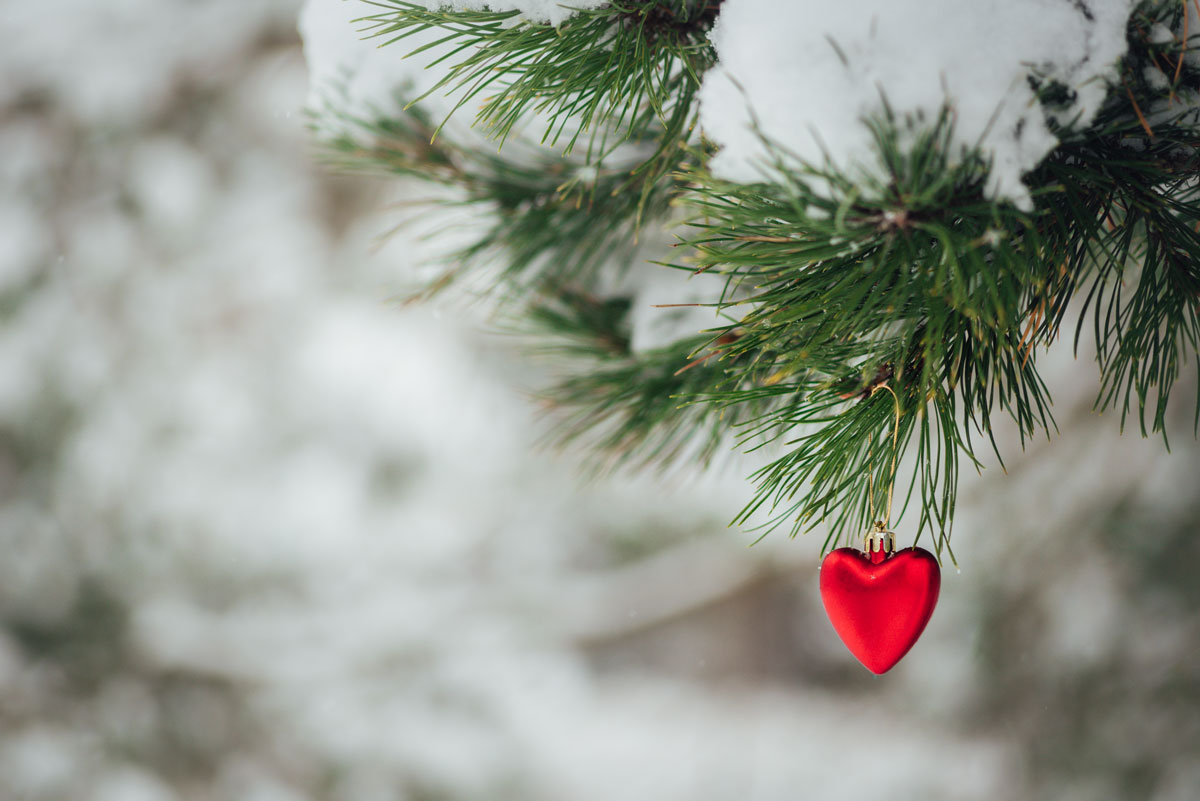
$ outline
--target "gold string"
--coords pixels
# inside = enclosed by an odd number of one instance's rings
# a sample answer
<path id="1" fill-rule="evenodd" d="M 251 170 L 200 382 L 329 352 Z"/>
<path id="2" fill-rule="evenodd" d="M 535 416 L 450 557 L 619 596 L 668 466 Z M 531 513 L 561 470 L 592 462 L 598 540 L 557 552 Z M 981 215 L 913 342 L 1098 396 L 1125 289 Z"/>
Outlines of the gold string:
<path id="1" fill-rule="evenodd" d="M 868 469 L 871 513 L 872 518 L 876 519 L 876 527 L 886 529 L 890 524 L 890 518 L 892 510 L 894 486 L 897 466 L 899 428 L 901 417 L 901 411 L 898 396 L 886 383 L 877 385 L 871 392 L 871 397 L 880 390 L 885 390 L 893 395 L 895 416 L 893 425 L 892 444 L 892 455 L 889 472 L 886 508 L 884 517 L 881 522 L 876 513 L 873 469 Z"/>

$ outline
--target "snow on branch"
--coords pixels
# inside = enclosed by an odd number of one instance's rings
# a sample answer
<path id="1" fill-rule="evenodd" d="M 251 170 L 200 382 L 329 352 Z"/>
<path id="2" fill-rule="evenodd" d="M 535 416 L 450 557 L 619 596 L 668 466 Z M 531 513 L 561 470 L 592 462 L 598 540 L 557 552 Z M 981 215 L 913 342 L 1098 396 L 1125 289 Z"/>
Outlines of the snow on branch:
<path id="1" fill-rule="evenodd" d="M 762 181 L 769 156 L 765 140 L 816 166 L 828 160 L 843 172 L 873 165 L 871 133 L 863 119 L 893 114 L 899 119 L 936 120 L 940 107 L 950 108 L 955 125 L 954 145 L 980 149 L 992 162 L 987 194 L 1029 210 L 1033 201 L 1020 179 L 1057 145 L 1054 126 L 1085 126 L 1100 108 L 1126 47 L 1126 27 L 1133 5 L 1129 0 L 1005 0 L 1001 2 L 963 2 L 959 0 L 873 0 L 842 4 L 818 0 L 726 0 L 712 34 L 720 63 L 706 75 L 701 92 L 701 121 L 707 135 L 723 148 L 712 163 L 717 176 L 740 182 Z M 1051 110 L 1037 102 L 1038 87 L 1054 84 L 1064 101 Z"/>

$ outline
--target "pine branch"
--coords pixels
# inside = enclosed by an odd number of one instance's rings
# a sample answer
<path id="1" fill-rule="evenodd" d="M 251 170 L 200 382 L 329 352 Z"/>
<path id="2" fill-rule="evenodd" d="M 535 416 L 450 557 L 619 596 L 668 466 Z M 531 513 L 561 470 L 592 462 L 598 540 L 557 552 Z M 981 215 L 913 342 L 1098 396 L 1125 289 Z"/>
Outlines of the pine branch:
<path id="1" fill-rule="evenodd" d="M 514 141 L 502 154 L 457 143 L 445 137 L 434 138 L 435 123 L 419 105 L 409 105 L 400 113 L 377 112 L 368 116 L 340 114 L 336 136 L 326 138 L 325 147 L 338 168 L 400 176 L 461 189 L 461 199 L 453 202 L 486 210 L 492 224 L 480 229 L 472 240 L 446 257 L 451 277 L 482 265 L 503 264 L 504 285 L 495 289 L 512 292 L 523 286 L 545 291 L 546 286 L 588 280 L 601 266 L 631 262 L 643 218 L 655 220 L 665 217 L 673 199 L 683 190 L 678 180 L 635 172 L 636 162 L 594 168 Z M 683 167 L 698 160 L 699 155 L 679 149 L 676 166 Z"/>
<path id="2" fill-rule="evenodd" d="M 918 537 L 928 530 L 939 553 L 948 546 L 961 464 L 977 462 L 977 439 L 1001 456 L 993 435 L 995 414 L 1009 415 L 1023 440 L 1054 428 L 1050 399 L 1037 369 L 1037 350 L 1074 326 L 1076 345 L 1086 326 L 1096 337 L 1101 388 L 1095 406 L 1136 412 L 1142 433 L 1163 432 L 1171 389 L 1200 347 L 1200 72 L 1188 59 L 1200 30 L 1164 40 L 1161 30 L 1183 31 L 1184 5 L 1174 0 L 1143 1 L 1130 19 L 1128 55 L 1101 111 L 1086 129 L 1064 116 L 1072 90 L 1034 71 L 1029 81 L 1062 144 L 1026 179 L 1035 203 L 1028 214 L 984 195 L 989 163 L 977 153 L 952 147 L 952 112 L 933 119 L 885 114 L 871 121 L 874 163 L 853 172 L 802 162 L 775 147 L 770 182 L 751 185 L 725 183 L 706 172 L 704 147 L 688 149 L 699 77 L 715 57 L 706 38 L 717 3 L 627 1 L 576 14 L 557 28 L 516 19 L 509 13 L 432 10 L 400 0 L 377 0 L 366 24 L 390 46 L 420 31 L 437 30 L 449 73 L 435 91 L 456 93 L 460 106 L 479 99 L 478 124 L 503 143 L 519 120 L 542 114 L 545 139 L 577 159 L 515 152 L 511 137 L 501 154 L 482 154 L 446 141 L 414 105 L 402 115 L 358 122 L 358 132 L 334 144 L 345 155 L 392 172 L 461 187 L 466 202 L 497 208 L 496 222 L 455 257 L 464 266 L 502 252 L 515 288 L 527 293 L 532 322 L 573 369 L 546 397 L 564 417 L 563 440 L 586 442 L 605 466 L 711 458 L 733 432 L 743 449 L 780 445 L 781 455 L 753 476 L 757 496 L 736 519 L 802 531 L 825 526 L 828 547 L 882 515 L 895 477 L 896 517 L 916 513 Z M 629 351 L 628 298 L 602 298 L 591 289 L 597 269 L 627 261 L 640 224 L 665 218 L 671 204 L 683 200 L 694 213 L 673 267 L 724 276 L 727 290 L 714 304 L 728 323 L 646 354 Z"/>
<path id="3" fill-rule="evenodd" d="M 790 402 L 774 409 L 765 421 L 776 431 L 797 427 L 804 433 L 786 442 L 787 453 L 755 476 L 759 493 L 737 521 L 765 508 L 773 511 L 770 526 L 790 522 L 793 534 L 819 524 L 830 526 L 830 545 L 844 532 L 866 526 L 879 504 L 881 436 L 887 422 L 871 385 L 885 375 L 907 416 L 898 433 L 901 453 L 917 437 L 913 479 L 920 491 L 920 532 L 929 526 L 944 546 L 952 517 L 960 456 L 974 460 L 972 433 L 992 436 L 992 414 L 1002 410 L 1011 415 L 1023 437 L 1053 425 L 1048 394 L 1036 370 L 1036 345 L 1053 340 L 1078 287 L 1088 287 L 1083 311 L 1093 314 L 1102 384 L 1097 406 L 1127 409 L 1136 401 L 1144 434 L 1147 405 L 1154 404 L 1150 430 L 1163 431 L 1167 399 L 1185 357 L 1197 353 L 1200 304 L 1195 128 L 1158 111 L 1153 130 L 1132 91 L 1114 91 L 1104 112 L 1088 130 L 1059 129 L 1066 142 L 1028 180 L 1037 203 L 1032 215 L 986 201 L 981 194 L 986 163 L 950 149 L 950 118 L 945 115 L 922 131 L 922 120 L 886 118 L 873 122 L 878 165 L 852 175 L 800 162 L 777 150 L 773 184 L 732 186 L 702 174 L 693 177 L 697 210 L 694 267 L 727 276 L 730 288 L 746 295 L 725 306 L 745 332 L 729 355 L 742 348 L 773 357 L 756 360 L 740 377 L 747 386 L 764 386 L 792 376 Z M 1178 62 L 1167 88 L 1138 86 L 1145 109 L 1161 110 L 1175 94 L 1195 90 L 1197 76 Z M 1150 12 L 1168 13 L 1161 3 L 1130 23 L 1131 51 L 1124 71 L 1137 74 L 1165 45 L 1150 46 L 1141 31 Z M 709 396 L 722 410 L 756 394 L 737 389 Z M 907 129 L 911 145 L 900 147 L 897 132 Z M 867 395 L 845 389 L 865 380 Z"/>
<path id="4" fill-rule="evenodd" d="M 542 142 L 561 147 L 568 156 L 582 141 L 587 164 L 600 164 L 625 142 L 655 142 L 653 153 L 640 168 L 652 174 L 650 183 L 675 165 L 676 153 L 694 124 L 693 100 L 702 73 L 716 60 L 706 35 L 716 15 L 720 0 L 623 0 L 595 10 L 581 10 L 557 27 L 517 18 L 516 12 L 432 10 L 405 0 L 363 0 L 381 10 L 364 18 L 369 32 L 391 46 L 421 31 L 436 30 L 441 37 L 408 53 L 410 57 L 447 44 L 454 47 L 431 62 L 449 64 L 447 75 L 428 92 L 455 95 L 458 109 L 478 98 L 482 101 L 475 118 L 476 126 L 503 143 L 517 124 L 538 113 L 546 119 Z"/>
<path id="5" fill-rule="evenodd" d="M 529 316 L 537 354 L 558 358 L 574 368 L 543 393 L 543 399 L 560 417 L 554 440 L 561 446 L 583 444 L 592 456 L 591 466 L 601 473 L 624 467 L 666 466 L 686 457 L 688 461 L 706 463 L 728 443 L 727 427 L 762 408 L 763 403 L 748 403 L 728 415 L 712 414 L 708 405 L 691 402 L 712 387 L 722 383 L 729 367 L 721 360 L 726 348 L 736 337 L 736 333 L 694 336 L 648 352 L 632 352 L 627 317 L 629 299 L 602 299 L 562 287 L 532 307 Z"/>

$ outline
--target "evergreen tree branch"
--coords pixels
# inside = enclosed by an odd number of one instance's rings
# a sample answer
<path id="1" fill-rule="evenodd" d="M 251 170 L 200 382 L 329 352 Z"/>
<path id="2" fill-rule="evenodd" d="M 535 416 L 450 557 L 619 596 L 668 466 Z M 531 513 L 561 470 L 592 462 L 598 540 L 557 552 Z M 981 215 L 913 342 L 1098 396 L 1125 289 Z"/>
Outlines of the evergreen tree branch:
<path id="1" fill-rule="evenodd" d="M 444 259 L 454 275 L 484 264 L 502 263 L 504 284 L 497 290 L 516 291 L 522 286 L 539 288 L 587 279 L 603 266 L 630 262 L 635 252 L 642 218 L 661 219 L 683 187 L 677 180 L 633 171 L 637 164 L 628 163 L 597 167 L 585 165 L 539 149 L 511 142 L 505 155 L 457 143 L 446 137 L 432 137 L 437 124 L 417 105 L 408 105 L 401 113 L 341 114 L 335 136 L 326 136 L 324 145 L 332 160 L 339 168 L 406 177 L 462 190 L 459 200 L 449 202 L 486 209 L 490 221 L 470 241 Z M 680 168 L 696 161 L 700 156 L 680 149 L 676 155 Z"/>
<path id="2" fill-rule="evenodd" d="M 757 493 L 735 522 L 789 527 L 792 534 L 825 526 L 828 547 L 880 517 L 893 478 L 901 517 L 916 512 L 918 538 L 928 529 L 936 551 L 948 548 L 961 464 L 978 466 L 978 437 L 996 451 L 995 414 L 1009 415 L 1023 440 L 1054 428 L 1050 397 L 1037 369 L 1037 350 L 1073 325 L 1076 344 L 1086 327 L 1095 335 L 1100 379 L 1096 408 L 1136 412 L 1142 433 L 1164 433 L 1169 392 L 1200 347 L 1200 73 L 1187 58 L 1200 31 L 1165 40 L 1160 30 L 1182 30 L 1183 3 L 1147 0 L 1130 17 L 1128 53 L 1103 108 L 1086 128 L 1062 116 L 1073 100 L 1068 88 L 1033 72 L 1029 82 L 1062 144 L 1025 179 L 1035 202 L 1030 213 L 988 199 L 984 190 L 990 164 L 976 152 L 952 148 L 953 111 L 931 119 L 890 113 L 869 121 L 876 144 L 865 168 L 848 171 L 801 162 L 778 149 L 762 184 L 731 184 L 705 170 L 706 151 L 686 146 L 700 74 L 714 59 L 705 35 L 716 8 L 714 2 L 624 2 L 573 16 L 557 28 L 513 19 L 511 14 L 426 9 L 400 0 L 373 0 L 372 31 L 390 44 L 427 29 L 441 32 L 451 70 L 436 90 L 458 92 L 459 103 L 482 99 L 477 122 L 502 142 L 529 114 L 543 114 L 546 142 L 583 152 L 579 162 L 538 154 L 481 154 L 448 142 L 413 105 L 400 117 L 374 119 L 334 147 L 365 164 L 462 188 L 465 201 L 498 208 L 497 221 L 455 257 L 464 265 L 501 252 L 528 300 L 532 321 L 573 369 L 546 396 L 564 418 L 563 440 L 587 442 L 605 467 L 712 458 L 731 431 L 745 450 L 777 444 L 782 454 L 753 475 Z M 631 352 L 627 299 L 598 296 L 591 288 L 597 269 L 626 262 L 640 223 L 666 218 L 670 205 L 682 199 L 694 213 L 672 267 L 724 276 L 726 291 L 712 302 L 728 323 L 650 352 Z M 645 144 L 632 159 L 616 155 L 620 143 Z"/>
<path id="3" fill-rule="evenodd" d="M 540 113 L 544 120 L 543 143 L 559 146 L 569 155 L 582 141 L 587 164 L 600 164 L 619 146 L 629 141 L 654 143 L 652 153 L 640 168 L 652 173 L 651 183 L 675 165 L 675 155 L 694 123 L 693 101 L 701 75 L 716 59 L 706 35 L 716 15 L 720 0 L 619 0 L 596 10 L 581 10 L 557 27 L 516 18 L 516 12 L 463 11 L 428 8 L 405 0 L 363 0 L 379 10 L 363 19 L 369 32 L 391 46 L 421 31 L 437 30 L 442 37 L 407 54 L 414 57 L 436 46 L 453 43 L 453 49 L 432 63 L 448 62 L 448 72 L 429 92 L 455 95 L 458 109 L 477 98 L 482 100 L 474 122 L 482 130 L 503 143 L 515 126 Z"/>

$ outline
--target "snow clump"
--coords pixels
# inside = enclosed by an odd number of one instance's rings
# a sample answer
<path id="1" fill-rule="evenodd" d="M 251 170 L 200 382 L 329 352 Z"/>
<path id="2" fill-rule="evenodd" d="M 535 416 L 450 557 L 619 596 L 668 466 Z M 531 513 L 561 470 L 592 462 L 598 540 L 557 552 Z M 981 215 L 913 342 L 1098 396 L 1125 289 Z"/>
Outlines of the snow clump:
<path id="1" fill-rule="evenodd" d="M 989 196 L 1030 210 L 1033 202 L 1020 177 L 1035 166 L 1059 143 L 1047 124 L 1048 115 L 1061 124 L 1087 125 L 1102 104 L 1126 46 L 1126 26 L 1133 4 L 1128 0 L 1013 0 L 965 3 L 960 0 L 865 0 L 847 5 L 821 0 L 726 0 L 711 36 L 720 61 L 704 78 L 701 94 L 701 121 L 707 135 L 723 148 L 711 165 L 719 177 L 744 183 L 769 179 L 764 138 L 807 163 L 822 164 L 826 158 L 841 170 L 871 169 L 874 142 L 864 120 L 890 109 L 901 118 L 911 114 L 934 120 L 944 105 L 953 111 L 955 145 L 979 149 L 993 161 L 987 187 Z M 1030 77 L 1065 86 L 1071 99 L 1066 108 L 1046 109 L 1038 103 Z"/>

